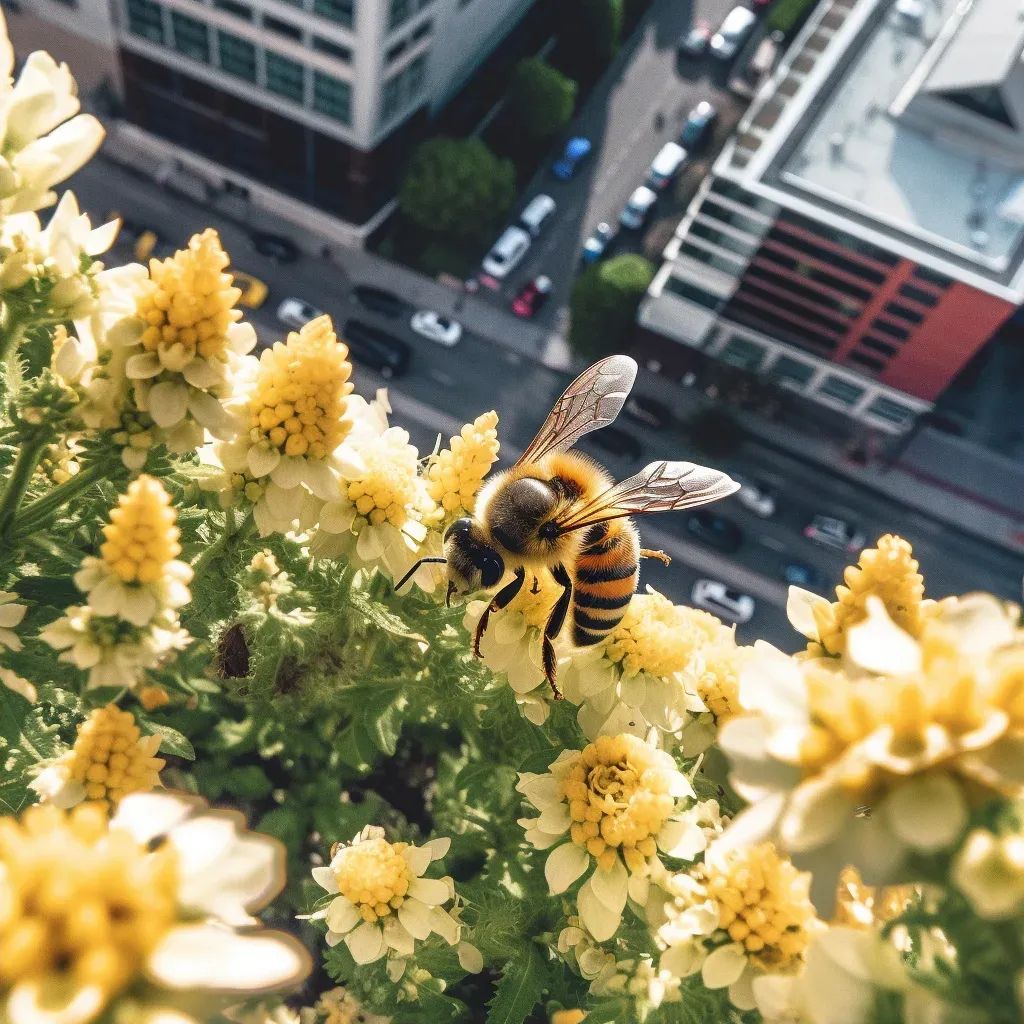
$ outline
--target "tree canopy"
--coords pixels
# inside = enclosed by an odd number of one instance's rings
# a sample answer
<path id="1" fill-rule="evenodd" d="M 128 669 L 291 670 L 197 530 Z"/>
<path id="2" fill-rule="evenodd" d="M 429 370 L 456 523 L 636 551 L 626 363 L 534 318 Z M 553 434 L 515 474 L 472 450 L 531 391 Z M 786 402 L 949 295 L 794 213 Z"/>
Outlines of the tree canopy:
<path id="1" fill-rule="evenodd" d="M 629 335 L 639 303 L 653 279 L 655 268 L 647 259 L 635 254 L 624 254 L 606 261 L 590 265 L 575 282 L 571 303 L 570 345 L 577 353 L 592 358 L 608 355 L 618 350 Z"/>
<path id="2" fill-rule="evenodd" d="M 507 101 L 509 114 L 517 127 L 523 132 L 539 138 L 549 137 L 558 133 L 567 125 L 573 114 L 577 90 L 577 83 L 553 67 L 540 57 L 525 58 L 516 66 L 509 88 Z"/>

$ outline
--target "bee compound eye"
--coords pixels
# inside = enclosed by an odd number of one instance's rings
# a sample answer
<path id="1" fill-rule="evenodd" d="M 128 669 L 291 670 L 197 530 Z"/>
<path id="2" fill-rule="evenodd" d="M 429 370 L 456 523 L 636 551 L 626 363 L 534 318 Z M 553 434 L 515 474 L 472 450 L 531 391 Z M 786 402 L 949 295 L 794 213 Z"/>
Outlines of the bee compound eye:
<path id="1" fill-rule="evenodd" d="M 496 585 L 504 574 L 504 564 L 502 559 L 495 551 L 488 549 L 483 549 L 477 555 L 474 561 L 475 566 L 480 570 L 482 586 L 491 587 Z"/>
<path id="2" fill-rule="evenodd" d="M 449 526 L 444 535 L 444 541 L 456 535 L 468 535 L 472 526 L 472 519 L 464 517 L 457 520 Z"/>

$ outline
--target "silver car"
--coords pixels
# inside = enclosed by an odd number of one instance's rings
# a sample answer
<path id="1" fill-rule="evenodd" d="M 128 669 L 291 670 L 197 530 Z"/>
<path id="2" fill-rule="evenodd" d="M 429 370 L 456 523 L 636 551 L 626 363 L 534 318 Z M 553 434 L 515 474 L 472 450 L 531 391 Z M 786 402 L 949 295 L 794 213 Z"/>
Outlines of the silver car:
<path id="1" fill-rule="evenodd" d="M 656 193 L 647 186 L 641 186 L 635 190 L 620 215 L 620 223 L 624 228 L 636 230 L 643 227 L 657 199 Z"/>
<path id="2" fill-rule="evenodd" d="M 752 11 L 745 7 L 736 7 L 727 16 L 718 31 L 712 38 L 709 49 L 710 53 L 716 58 L 724 61 L 734 58 L 750 34 L 756 22 L 756 17 Z"/>
<path id="3" fill-rule="evenodd" d="M 277 317 L 280 322 L 296 330 L 300 329 L 312 320 L 324 314 L 321 311 L 304 301 L 294 297 L 288 297 L 281 302 L 277 310 Z"/>

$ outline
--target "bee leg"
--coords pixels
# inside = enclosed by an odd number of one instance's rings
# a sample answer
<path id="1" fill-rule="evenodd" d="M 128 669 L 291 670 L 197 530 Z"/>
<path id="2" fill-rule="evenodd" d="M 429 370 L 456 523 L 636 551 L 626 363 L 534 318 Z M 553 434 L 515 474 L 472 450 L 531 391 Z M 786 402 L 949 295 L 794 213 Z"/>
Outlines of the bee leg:
<path id="1" fill-rule="evenodd" d="M 639 553 L 641 558 L 651 558 L 659 561 L 666 565 L 671 565 L 671 556 L 660 550 L 640 549 Z"/>
<path id="2" fill-rule="evenodd" d="M 472 649 L 475 657 L 481 658 L 480 644 L 488 623 L 489 617 L 492 611 L 498 611 L 504 608 L 517 596 L 525 581 L 525 569 L 521 568 L 515 571 L 515 578 L 498 592 L 485 609 L 475 630 Z"/>
<path id="3" fill-rule="evenodd" d="M 563 565 L 557 565 L 552 571 L 553 580 L 564 588 L 553 609 L 545 626 L 542 649 L 545 675 L 552 689 L 556 700 L 562 700 L 563 696 L 556 684 L 556 658 L 552 641 L 562 630 L 572 598 L 572 581 Z"/>

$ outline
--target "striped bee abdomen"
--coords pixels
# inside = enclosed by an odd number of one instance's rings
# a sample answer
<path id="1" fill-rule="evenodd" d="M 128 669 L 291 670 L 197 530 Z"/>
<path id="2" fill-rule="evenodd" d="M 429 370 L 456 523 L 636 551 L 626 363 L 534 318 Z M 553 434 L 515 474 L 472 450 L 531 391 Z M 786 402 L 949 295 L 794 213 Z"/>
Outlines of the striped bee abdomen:
<path id="1" fill-rule="evenodd" d="M 573 597 L 573 642 L 578 646 L 589 646 L 601 642 L 618 624 L 624 616 L 637 584 L 639 572 L 639 542 L 635 529 L 628 520 L 621 519 L 595 525 L 589 530 L 576 564 Z"/>

